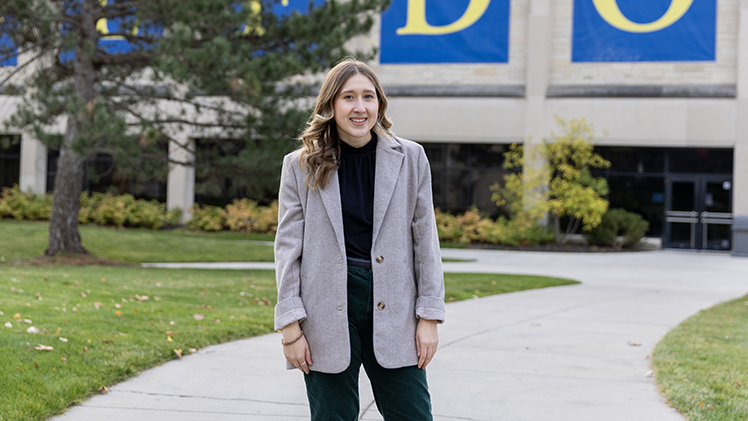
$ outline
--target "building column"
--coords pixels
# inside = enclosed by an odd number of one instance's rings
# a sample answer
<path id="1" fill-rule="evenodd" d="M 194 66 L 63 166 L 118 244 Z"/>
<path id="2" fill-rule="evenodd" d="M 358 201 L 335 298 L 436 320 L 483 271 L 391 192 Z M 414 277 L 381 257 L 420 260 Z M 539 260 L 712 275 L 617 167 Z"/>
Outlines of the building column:
<path id="1" fill-rule="evenodd" d="M 536 147 L 542 144 L 544 137 L 548 134 L 545 126 L 546 104 L 546 94 L 549 82 L 550 70 L 552 22 L 551 15 L 551 0 L 531 0 L 529 9 L 527 29 L 527 43 L 526 47 L 527 55 L 525 83 L 526 96 L 525 101 L 524 153 L 526 174 L 534 169 L 538 169 L 545 164 L 535 154 Z M 542 218 L 541 224 L 547 223 L 546 218 Z"/>
<path id="2" fill-rule="evenodd" d="M 25 192 L 30 191 L 36 194 L 46 194 L 47 170 L 47 149 L 45 145 L 33 138 L 27 132 L 21 135 L 20 166 L 19 186 L 21 190 Z"/>
<path id="3" fill-rule="evenodd" d="M 748 256 L 748 0 L 740 0 L 739 7 L 738 51 L 737 86 L 737 97 L 736 106 L 737 118 L 736 139 L 734 151 L 733 194 L 733 214 L 735 218 L 733 228 L 732 255 Z"/>
<path id="4" fill-rule="evenodd" d="M 187 222 L 192 217 L 190 210 L 194 203 L 195 177 L 195 169 L 193 165 L 184 165 L 180 163 L 194 163 L 195 151 L 195 140 L 185 136 L 177 141 L 171 141 L 169 144 L 169 159 L 175 163 L 169 163 L 170 167 L 167 184 L 167 208 L 170 210 L 178 208 L 182 210 L 181 224 Z"/>

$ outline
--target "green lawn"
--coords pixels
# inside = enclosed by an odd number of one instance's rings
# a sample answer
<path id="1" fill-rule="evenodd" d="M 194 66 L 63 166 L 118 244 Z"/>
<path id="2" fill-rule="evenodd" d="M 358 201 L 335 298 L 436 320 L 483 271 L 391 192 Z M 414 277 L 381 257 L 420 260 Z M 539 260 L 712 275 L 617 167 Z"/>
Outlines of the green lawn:
<path id="1" fill-rule="evenodd" d="M 195 262 L 242 261 L 273 262 L 273 247 L 261 242 L 274 240 L 272 236 L 259 234 L 189 232 L 183 229 L 167 231 L 154 231 L 142 229 L 122 229 L 93 226 L 80 226 L 83 245 L 95 256 L 131 263 L 156 262 Z M 48 223 L 6 220 L 0 220 L 0 261 L 11 263 L 17 260 L 41 256 L 48 245 Z"/>
<path id="2" fill-rule="evenodd" d="M 684 414 L 690 421 L 703 420 L 725 421 L 748 420 L 748 295 L 739 299 L 724 303 L 698 313 L 687 320 L 668 333 L 656 347 L 653 356 L 653 364 L 656 370 L 657 383 L 671 405 Z"/>
<path id="3" fill-rule="evenodd" d="M 178 357 L 175 349 L 184 354 L 209 345 L 271 332 L 276 292 L 273 271 L 249 270 L 202 270 L 141 268 L 136 266 L 12 266 L 11 262 L 41 255 L 46 245 L 47 223 L 0 221 L 0 255 L 5 259 L 0 265 L 0 326 L 0 351 L 0 420 L 42 420 L 97 392 L 100 387 L 116 383 L 132 376 L 140 371 Z M 256 243 L 273 238 L 232 233 L 187 233 L 182 230 L 166 231 L 124 230 L 81 226 L 84 245 L 98 256 L 128 262 L 167 261 L 272 261 L 272 246 Z M 532 276 L 447 273 L 445 277 L 447 301 L 454 301 L 514 291 L 575 283 L 569 280 Z M 28 332 L 31 327 L 37 328 L 37 333 Z M 42 345 L 55 349 L 39 350 Z"/>

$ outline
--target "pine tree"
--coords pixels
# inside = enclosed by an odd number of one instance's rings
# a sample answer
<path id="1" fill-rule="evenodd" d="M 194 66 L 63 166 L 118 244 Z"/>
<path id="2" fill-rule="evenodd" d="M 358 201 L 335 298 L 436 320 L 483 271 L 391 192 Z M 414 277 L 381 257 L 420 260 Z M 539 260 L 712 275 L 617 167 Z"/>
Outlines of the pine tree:
<path id="1" fill-rule="evenodd" d="M 0 63 L 18 57 L 17 65 L 0 83 L 7 93 L 13 89 L 12 81 L 21 73 L 29 73 L 22 81 L 22 101 L 8 124 L 31 133 L 44 144 L 59 151 L 47 255 L 87 253 L 79 236 L 77 219 L 86 159 L 101 153 L 112 155 L 120 171 L 164 176 L 169 165 L 200 165 L 201 160 L 170 161 L 165 149 L 169 142 L 178 142 L 175 132 L 186 131 L 208 137 L 237 140 L 251 146 L 238 155 L 209 160 L 212 167 L 265 172 L 279 168 L 279 155 L 291 148 L 306 115 L 302 98 L 313 94 L 313 86 L 320 81 L 314 77 L 348 53 L 343 45 L 354 36 L 369 33 L 375 15 L 385 8 L 388 0 L 310 0 L 303 13 L 278 13 L 289 0 L 3 0 L 0 5 Z M 370 58 L 374 51 L 354 52 L 362 58 Z M 58 133 L 53 127 L 63 121 L 64 133 Z"/>

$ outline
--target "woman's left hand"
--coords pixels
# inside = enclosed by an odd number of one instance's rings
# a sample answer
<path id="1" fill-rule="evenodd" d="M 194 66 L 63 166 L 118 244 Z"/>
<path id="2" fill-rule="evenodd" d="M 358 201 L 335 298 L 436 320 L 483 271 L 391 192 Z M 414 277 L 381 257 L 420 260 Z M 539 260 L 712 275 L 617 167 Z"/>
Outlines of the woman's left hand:
<path id="1" fill-rule="evenodd" d="M 432 359 L 437 350 L 438 340 L 437 321 L 433 320 L 419 319 L 416 331 L 416 338 L 417 354 L 419 357 L 418 368 L 425 369 Z"/>

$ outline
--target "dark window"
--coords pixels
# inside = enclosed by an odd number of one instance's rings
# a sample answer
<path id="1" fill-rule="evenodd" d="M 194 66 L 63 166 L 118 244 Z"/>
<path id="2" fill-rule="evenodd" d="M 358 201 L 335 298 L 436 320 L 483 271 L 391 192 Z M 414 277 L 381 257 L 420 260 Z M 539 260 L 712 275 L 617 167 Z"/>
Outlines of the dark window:
<path id="1" fill-rule="evenodd" d="M 119 170 L 112 156 L 105 154 L 100 154 L 88 159 L 85 164 L 83 184 L 82 189 L 90 194 L 94 192 L 109 193 L 117 195 L 122 194 L 130 194 L 139 199 L 166 201 L 166 183 L 165 176 L 157 177 L 147 174 L 140 174 L 136 172 Z M 48 151 L 47 181 L 47 192 L 53 192 L 59 151 Z M 167 152 L 165 145 L 162 151 L 165 157 Z"/>
<path id="2" fill-rule="evenodd" d="M 508 145 L 498 144 L 448 144 L 426 143 L 424 147 L 432 169 L 432 183 L 435 206 L 444 211 L 457 212 L 462 212 L 474 206 L 481 211 L 496 216 L 505 213 L 495 205 L 491 198 L 492 193 L 489 187 L 497 182 L 503 182 L 503 177 L 507 172 L 503 167 L 503 155 L 508 149 Z"/>
<path id="3" fill-rule="evenodd" d="M 671 149 L 669 158 L 669 167 L 670 172 L 679 173 L 712 173 L 731 174 L 733 171 L 733 153 L 732 149 L 696 149 L 689 148 L 685 149 Z"/>
<path id="4" fill-rule="evenodd" d="M 4 135 L 0 135 L 0 188 L 5 187 L 11 187 L 20 182 L 20 136 Z"/>

